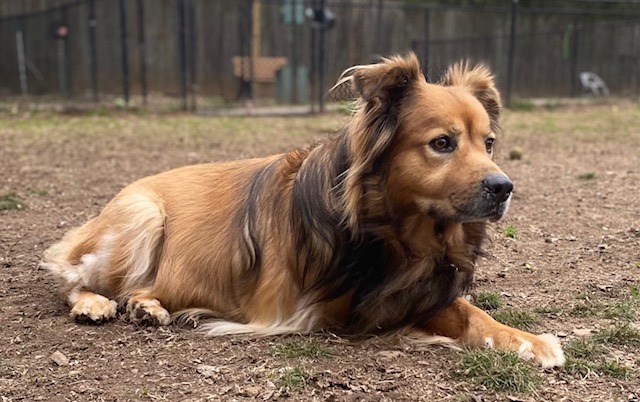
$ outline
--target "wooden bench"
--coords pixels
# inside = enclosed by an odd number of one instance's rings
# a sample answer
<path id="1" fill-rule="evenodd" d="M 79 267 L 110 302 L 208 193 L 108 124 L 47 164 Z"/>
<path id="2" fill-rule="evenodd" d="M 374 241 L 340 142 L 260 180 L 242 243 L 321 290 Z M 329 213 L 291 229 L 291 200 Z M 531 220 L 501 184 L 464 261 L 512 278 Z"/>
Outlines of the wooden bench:
<path id="1" fill-rule="evenodd" d="M 288 59 L 284 57 L 259 57 L 254 59 L 253 72 L 251 68 L 251 58 L 244 56 L 236 56 L 232 58 L 234 76 L 240 78 L 244 81 L 251 81 L 253 77 L 254 82 L 259 83 L 270 84 L 275 82 L 277 72 L 286 65 L 288 64 Z"/>

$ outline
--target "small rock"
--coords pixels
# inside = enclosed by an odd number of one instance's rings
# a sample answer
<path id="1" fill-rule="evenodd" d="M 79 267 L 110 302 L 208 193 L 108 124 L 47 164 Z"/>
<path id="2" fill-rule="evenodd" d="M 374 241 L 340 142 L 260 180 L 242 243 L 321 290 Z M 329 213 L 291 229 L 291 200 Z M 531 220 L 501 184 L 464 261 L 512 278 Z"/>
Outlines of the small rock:
<path id="1" fill-rule="evenodd" d="M 590 335 L 592 331 L 591 329 L 573 329 L 572 333 L 578 336 L 582 337 Z"/>
<path id="2" fill-rule="evenodd" d="M 518 147 L 514 147 L 510 152 L 509 155 L 509 159 L 514 160 L 521 160 L 524 152 L 522 148 Z"/>
<path id="3" fill-rule="evenodd" d="M 568 336 L 569 335 L 565 332 L 561 331 L 556 334 L 558 338 L 564 338 Z"/>
<path id="4" fill-rule="evenodd" d="M 197 366 L 196 370 L 197 372 L 205 377 L 211 377 L 215 375 L 216 374 L 220 373 L 220 369 L 218 367 L 207 365 L 201 364 Z"/>
<path id="5" fill-rule="evenodd" d="M 59 366 L 64 366 L 69 365 L 69 359 L 63 354 L 59 351 L 55 351 L 49 358 Z"/>
<path id="6" fill-rule="evenodd" d="M 609 248 L 609 245 L 605 244 L 606 243 L 602 243 L 597 245 L 598 249 L 603 250 L 605 250 Z"/>
<path id="7" fill-rule="evenodd" d="M 400 351 L 381 351 L 376 353 L 376 356 L 379 356 L 383 358 L 392 359 L 396 359 L 405 356 L 405 353 L 404 353 Z"/>
<path id="8" fill-rule="evenodd" d="M 609 290 L 613 288 L 613 286 L 611 285 L 597 285 L 597 288 L 602 291 L 604 292 L 608 292 Z"/>
<path id="9" fill-rule="evenodd" d="M 249 397 L 253 398 L 257 396 L 261 393 L 262 389 L 261 387 L 257 386 L 248 386 L 243 389 L 243 394 Z"/>

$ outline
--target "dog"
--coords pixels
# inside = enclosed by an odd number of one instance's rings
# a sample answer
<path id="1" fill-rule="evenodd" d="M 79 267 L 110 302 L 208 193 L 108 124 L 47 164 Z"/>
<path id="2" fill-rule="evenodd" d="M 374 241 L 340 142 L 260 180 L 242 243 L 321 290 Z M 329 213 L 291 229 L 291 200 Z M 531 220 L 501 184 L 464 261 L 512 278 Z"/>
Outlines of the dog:
<path id="1" fill-rule="evenodd" d="M 563 365 L 564 357 L 558 339 L 550 334 L 536 335 L 503 325 L 461 297 L 470 285 L 488 224 L 505 216 L 514 186 L 493 160 L 501 110 L 500 97 L 488 68 L 459 63 L 450 67 L 439 83 L 427 83 L 414 53 L 386 59 L 378 64 L 355 66 L 345 71 L 335 88 L 347 86 L 358 98 L 350 120 L 341 131 L 310 148 L 262 158 L 182 167 L 139 180 L 119 192 L 96 217 L 70 232 L 46 251 L 42 265 L 61 281 L 61 290 L 71 309 L 70 316 L 79 322 L 100 323 L 116 317 L 119 304 L 131 322 L 143 325 L 167 325 L 178 318 L 208 314 L 198 327 L 208 335 L 244 334 L 258 336 L 308 332 L 329 329 L 346 336 L 401 334 L 417 341 L 513 351 L 546 367 Z"/>

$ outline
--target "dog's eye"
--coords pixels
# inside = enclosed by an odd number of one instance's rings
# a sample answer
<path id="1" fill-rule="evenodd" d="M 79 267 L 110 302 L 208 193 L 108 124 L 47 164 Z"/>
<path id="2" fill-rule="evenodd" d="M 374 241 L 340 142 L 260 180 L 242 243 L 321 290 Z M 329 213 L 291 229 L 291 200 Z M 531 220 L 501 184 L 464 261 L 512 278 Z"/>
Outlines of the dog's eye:
<path id="1" fill-rule="evenodd" d="M 492 151 L 495 140 L 494 138 L 487 138 L 485 142 L 486 149 L 488 153 L 491 153 Z"/>
<path id="2" fill-rule="evenodd" d="M 449 136 L 445 135 L 441 135 L 430 142 L 431 147 L 435 150 L 439 152 L 452 152 L 454 149 L 454 145 L 452 140 Z"/>

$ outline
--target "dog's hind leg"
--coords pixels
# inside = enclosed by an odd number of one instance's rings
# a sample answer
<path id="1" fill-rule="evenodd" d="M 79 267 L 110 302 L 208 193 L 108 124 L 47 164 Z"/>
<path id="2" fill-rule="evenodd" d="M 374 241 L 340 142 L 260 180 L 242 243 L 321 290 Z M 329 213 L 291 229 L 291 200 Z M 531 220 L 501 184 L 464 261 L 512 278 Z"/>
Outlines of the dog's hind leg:
<path id="1" fill-rule="evenodd" d="M 118 303 L 100 294 L 110 294 L 107 288 L 100 283 L 100 275 L 108 265 L 109 251 L 112 241 L 112 237 L 103 235 L 97 226 L 95 220 L 82 227 L 72 230 L 59 242 L 50 247 L 45 253 L 45 257 L 40 266 L 47 269 L 58 279 L 60 286 L 60 291 L 71 309 L 70 316 L 80 323 L 90 323 L 99 324 L 116 317 Z M 94 234 L 93 238 L 90 234 Z"/>
<path id="2" fill-rule="evenodd" d="M 117 304 L 112 298 L 122 303 L 134 296 L 130 305 L 144 294 L 140 289 L 151 287 L 155 279 L 157 264 L 161 253 L 164 235 L 165 214 L 160 203 L 153 194 L 143 188 L 131 187 L 127 192 L 123 192 L 104 208 L 101 214 L 84 225 L 67 233 L 61 241 L 51 246 L 45 253 L 44 259 L 41 265 L 52 273 L 60 282 L 60 289 L 71 308 L 71 316 L 78 321 L 98 323 L 114 318 L 116 314 Z M 168 314 L 165 309 L 152 307 L 159 302 L 146 298 L 136 311 L 135 317 L 143 320 L 144 314 L 138 311 L 152 311 L 151 316 L 156 318 L 159 324 L 168 324 Z"/>

